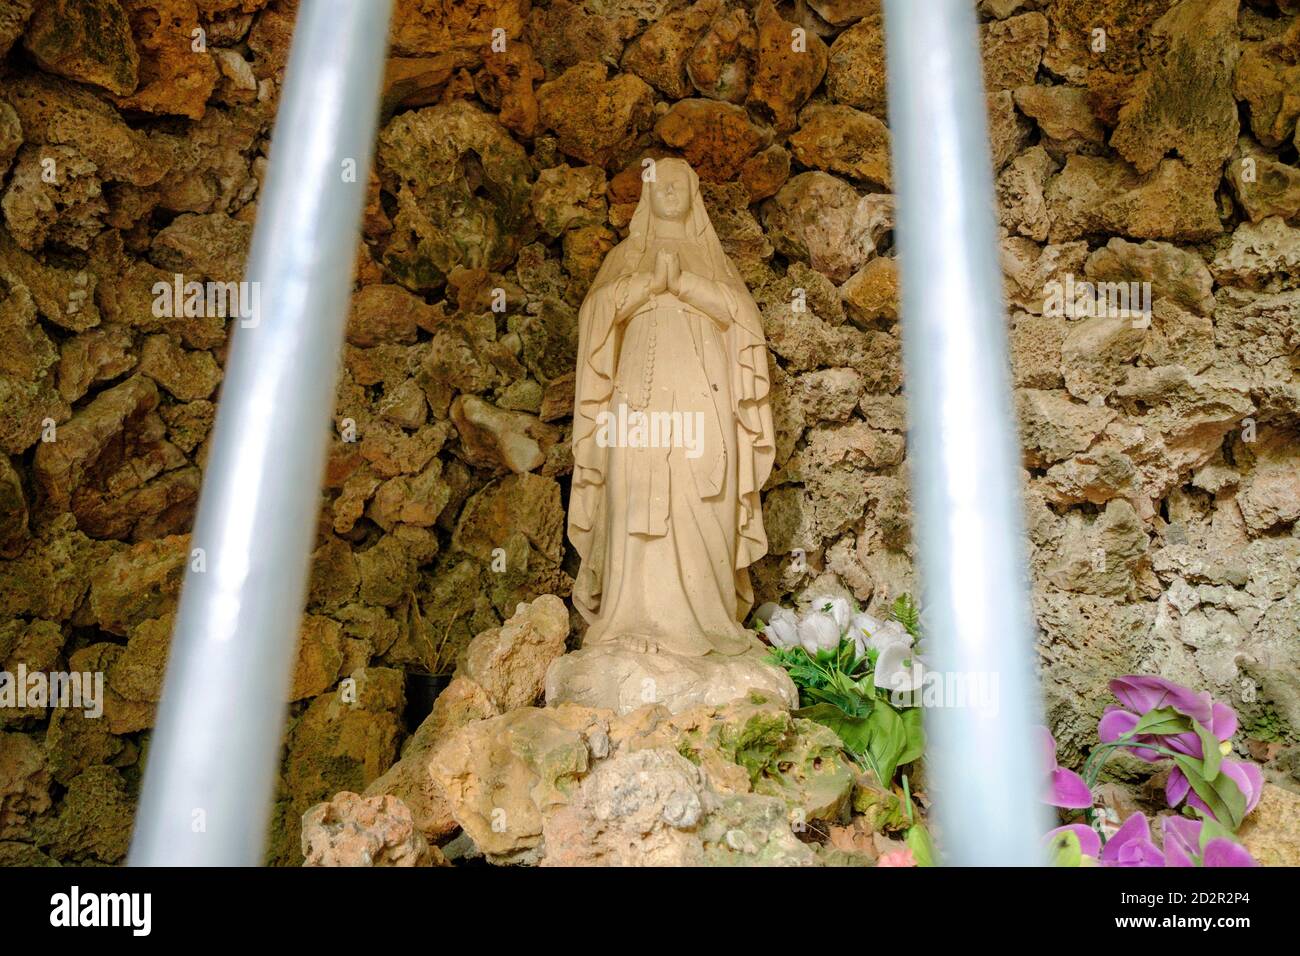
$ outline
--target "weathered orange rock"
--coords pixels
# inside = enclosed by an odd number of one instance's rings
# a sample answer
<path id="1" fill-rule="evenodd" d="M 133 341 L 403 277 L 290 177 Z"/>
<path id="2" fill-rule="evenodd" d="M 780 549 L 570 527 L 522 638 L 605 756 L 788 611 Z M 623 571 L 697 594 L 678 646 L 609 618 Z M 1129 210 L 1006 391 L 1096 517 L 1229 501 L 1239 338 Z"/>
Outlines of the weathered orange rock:
<path id="1" fill-rule="evenodd" d="M 691 51 L 686 63 L 687 73 L 692 84 L 702 96 L 742 104 L 748 94 L 757 53 L 758 37 L 746 11 L 742 8 L 728 8 L 717 14 Z"/>
<path id="2" fill-rule="evenodd" d="M 498 118 L 504 126 L 525 139 L 531 139 L 538 128 L 539 114 L 534 85 L 545 77 L 544 71 L 534 58 L 531 48 L 526 43 L 516 42 L 508 45 L 504 53 L 496 53 L 489 48 L 482 51 L 483 69 L 476 75 L 475 87 L 482 99 L 498 111 Z"/>
<path id="3" fill-rule="evenodd" d="M 844 105 L 832 104 L 811 104 L 800 113 L 800 129 L 789 138 L 790 147 L 796 159 L 805 166 L 843 174 L 887 188 L 891 185 L 890 170 L 890 140 L 888 128 L 876 117 Z"/>
<path id="4" fill-rule="evenodd" d="M 748 191 L 751 204 L 774 195 L 790 176 L 790 154 L 785 148 L 774 144 L 747 160 L 741 169 L 739 176 L 740 181 Z"/>
<path id="5" fill-rule="evenodd" d="M 537 93 L 542 125 L 556 133 L 561 150 L 587 163 L 603 166 L 625 160 L 635 148 L 640 136 L 651 126 L 653 101 L 652 89 L 641 79 L 627 73 L 607 79 L 607 69 L 598 63 L 582 63 L 569 69 L 558 79 L 541 85 Z"/>
<path id="6" fill-rule="evenodd" d="M 67 78 L 99 86 L 119 95 L 131 94 L 138 83 L 139 58 L 127 17 L 117 0 L 48 0 L 37 4 L 24 36 L 24 45 L 43 69 Z"/>
<path id="7" fill-rule="evenodd" d="M 221 379 L 221 371 L 211 353 L 203 350 L 186 350 L 165 334 L 145 337 L 140 352 L 139 370 L 180 401 L 191 401 L 211 397 Z"/>
<path id="8" fill-rule="evenodd" d="M 420 314 L 434 311 L 424 301 L 400 286 L 389 284 L 377 284 L 364 287 L 353 296 L 347 331 L 347 341 L 353 345 L 369 347 L 385 343 L 413 343 L 416 339 Z"/>
<path id="9" fill-rule="evenodd" d="M 720 0 L 701 0 L 687 9 L 674 12 L 653 23 L 626 48 L 621 63 L 622 68 L 637 75 L 672 100 L 682 99 L 691 93 L 691 82 L 687 72 L 687 62 L 699 39 L 719 9 Z"/>
<path id="10" fill-rule="evenodd" d="M 1235 145 L 1239 128 L 1236 103 L 1232 94 L 1233 72 L 1238 54 L 1237 15 L 1239 0 L 1211 0 L 1198 4 L 1178 4 L 1152 26 L 1152 35 L 1165 49 L 1133 86 L 1129 98 L 1118 113 L 1119 122 L 1110 138 L 1110 144 L 1141 173 L 1150 172 L 1170 151 L 1170 143 L 1176 143 L 1177 155 L 1193 170 L 1206 173 L 1219 170 Z"/>
<path id="11" fill-rule="evenodd" d="M 677 102 L 657 123 L 654 130 L 667 145 L 680 150 L 703 181 L 724 182 L 733 179 L 747 159 L 764 144 L 765 134 L 750 121 L 744 108 L 727 103 L 704 99 L 687 99 Z"/>
<path id="12" fill-rule="evenodd" d="M 872 259 L 840 287 L 840 294 L 848 315 L 862 324 L 881 320 L 892 321 L 898 319 L 899 281 L 897 262 L 894 258 L 877 257 Z"/>
<path id="13" fill-rule="evenodd" d="M 211 55 L 204 49 L 196 50 L 194 33 L 199 27 L 197 8 L 191 0 L 121 0 L 135 36 L 140 55 L 138 88 L 128 96 L 119 97 L 116 101 L 120 107 L 148 112 L 181 115 L 197 120 L 203 116 L 208 98 L 216 87 L 220 73 Z"/>
<path id="14" fill-rule="evenodd" d="M 834 101 L 860 109 L 882 118 L 886 117 L 887 106 L 883 17 L 878 13 L 867 15 L 836 37 L 829 50 L 826 78 L 826 91 Z"/>
<path id="15" fill-rule="evenodd" d="M 1048 20 L 1041 13 L 1031 12 L 1005 20 L 989 22 L 981 31 L 981 51 L 983 59 L 986 89 L 990 91 L 1009 89 L 1033 83 L 1048 39 Z"/>
<path id="16" fill-rule="evenodd" d="M 817 37 L 780 16 L 771 0 L 763 0 L 757 12 L 758 48 L 757 62 L 748 102 L 770 117 L 773 126 L 780 132 L 790 131 L 795 125 L 796 112 L 819 85 L 827 69 L 828 53 L 826 45 Z"/>
<path id="17" fill-rule="evenodd" d="M 522 36 L 530 0 L 484 0 L 470 4 L 449 4 L 433 0 L 397 0 L 394 6 L 390 31 L 391 52 L 399 56 L 425 56 L 448 52 L 454 49 L 480 49 L 503 37 L 508 45 Z"/>
<path id="18" fill-rule="evenodd" d="M 1234 75 L 1233 91 L 1236 97 L 1247 102 L 1250 110 L 1251 129 L 1261 144 L 1272 147 L 1280 146 L 1291 137 L 1300 113 L 1300 96 L 1296 92 L 1300 87 L 1300 20 L 1298 20 L 1278 38 L 1245 45 Z"/>

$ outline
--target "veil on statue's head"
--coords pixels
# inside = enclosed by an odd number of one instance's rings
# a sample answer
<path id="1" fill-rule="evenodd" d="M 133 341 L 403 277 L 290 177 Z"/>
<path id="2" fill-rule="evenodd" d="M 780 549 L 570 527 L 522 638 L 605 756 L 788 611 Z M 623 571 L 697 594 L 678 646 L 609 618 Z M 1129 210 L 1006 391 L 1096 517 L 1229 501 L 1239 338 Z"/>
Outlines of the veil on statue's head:
<path id="1" fill-rule="evenodd" d="M 725 252 L 708 216 L 701 193 L 698 176 L 688 163 L 682 159 L 670 157 L 656 160 L 656 173 L 667 168 L 679 167 L 685 171 L 689 187 L 690 203 L 686 225 L 687 239 L 699 245 L 703 254 L 702 261 L 708 265 L 710 273 L 706 278 L 739 282 L 740 278 Z M 592 286 L 601 285 L 616 278 L 642 256 L 655 237 L 656 217 L 652 209 L 650 193 L 655 183 L 643 183 L 640 199 L 629 225 L 629 237 L 606 259 Z M 698 264 L 692 261 L 692 271 L 699 271 Z"/>

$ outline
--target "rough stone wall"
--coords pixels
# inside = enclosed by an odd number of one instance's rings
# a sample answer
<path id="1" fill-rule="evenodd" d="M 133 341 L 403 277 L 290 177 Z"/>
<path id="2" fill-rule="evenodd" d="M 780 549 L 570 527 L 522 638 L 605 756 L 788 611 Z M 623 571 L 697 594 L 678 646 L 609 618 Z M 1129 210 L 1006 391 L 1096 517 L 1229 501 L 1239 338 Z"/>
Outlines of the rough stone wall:
<path id="1" fill-rule="evenodd" d="M 308 610 L 303 622 L 271 860 L 297 864 L 300 814 L 341 790 L 361 792 L 393 763 L 408 732 L 406 673 L 447 674 L 467 641 L 541 593 L 567 595 L 575 566 L 563 535 L 577 304 L 632 214 L 644 158 L 683 155 L 700 173 L 715 226 L 759 301 L 772 354 L 779 455 L 763 503 L 772 553 L 753 570 L 761 601 L 839 590 L 876 606 L 912 588 L 881 18 L 876 0 L 801 0 L 797 5 L 710 0 L 492 0 L 470 4 L 398 0 L 381 132 L 368 200 Z M 1300 777 L 1300 378 L 1300 166 L 1300 4 L 1286 0 L 982 0 L 980 7 L 1026 480 L 1036 607 L 1048 711 L 1067 763 L 1091 740 L 1111 675 L 1151 669 L 1230 699 L 1242 715 L 1249 753 L 1292 789 Z M 294 13 L 290 0 L 8 0 L 0 16 L 0 669 L 103 671 L 107 686 L 104 718 L 48 707 L 0 710 L 0 863 L 121 861 L 153 718 L 231 320 L 208 314 L 157 317 L 154 283 L 240 279 Z M 1150 321 L 1052 313 L 1048 290 L 1070 282 L 1151 282 Z"/>

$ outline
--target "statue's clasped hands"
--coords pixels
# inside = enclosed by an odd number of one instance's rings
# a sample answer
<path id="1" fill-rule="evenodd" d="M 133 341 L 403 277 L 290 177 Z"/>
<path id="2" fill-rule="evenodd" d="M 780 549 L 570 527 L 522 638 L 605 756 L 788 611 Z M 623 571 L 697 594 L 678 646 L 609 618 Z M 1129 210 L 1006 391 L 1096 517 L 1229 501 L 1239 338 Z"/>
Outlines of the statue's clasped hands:
<path id="1" fill-rule="evenodd" d="M 668 292 L 676 296 L 680 291 L 681 270 L 679 257 L 677 252 L 669 250 L 659 250 L 656 256 L 656 266 L 651 291 L 656 294 Z"/>

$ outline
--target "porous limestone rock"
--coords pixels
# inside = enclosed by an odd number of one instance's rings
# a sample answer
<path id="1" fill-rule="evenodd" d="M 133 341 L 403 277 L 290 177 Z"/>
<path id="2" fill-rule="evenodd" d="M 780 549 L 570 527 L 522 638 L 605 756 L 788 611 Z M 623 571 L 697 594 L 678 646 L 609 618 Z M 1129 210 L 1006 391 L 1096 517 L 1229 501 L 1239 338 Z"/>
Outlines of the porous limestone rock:
<path id="1" fill-rule="evenodd" d="M 35 843 L 55 858 L 88 863 L 111 864 L 121 862 L 128 848 L 132 826 L 133 803 L 121 774 L 112 766 L 98 765 L 90 767 L 72 779 L 56 815 L 41 817 L 35 828 Z"/>
<path id="2" fill-rule="evenodd" d="M 305 866 L 378 867 L 409 867 L 430 866 L 442 856 L 436 848 L 431 850 L 423 835 L 414 827 L 410 811 L 398 798 L 387 795 L 366 797 L 344 790 L 328 801 L 313 806 L 304 814 L 301 840 Z"/>
<path id="3" fill-rule="evenodd" d="M 1193 171 L 1217 173 L 1236 142 L 1238 130 L 1238 109 L 1232 93 L 1233 75 L 1239 53 L 1237 38 L 1238 0 L 1208 0 L 1202 3 L 1176 3 L 1152 25 L 1150 36 L 1162 52 L 1133 84 L 1128 99 L 1118 111 L 1118 121 L 1109 144 L 1144 175 L 1157 167 L 1168 153 L 1168 144 L 1176 141 L 1178 155 Z"/>
<path id="4" fill-rule="evenodd" d="M 800 128 L 790 137 L 789 144 L 795 158 L 805 166 L 841 174 L 888 189 L 891 184 L 889 165 L 890 142 L 888 128 L 876 117 L 848 106 L 831 104 L 816 104 L 805 107 L 800 114 Z"/>
<path id="5" fill-rule="evenodd" d="M 8 731 L 0 731 L 0 839 L 25 839 L 30 837 L 31 821 L 51 806 L 49 791 L 50 775 L 40 743 L 30 735 Z"/>
<path id="6" fill-rule="evenodd" d="M 835 822 L 847 814 L 854 776 L 832 731 L 808 721 L 792 717 L 783 706 L 758 696 L 723 707 L 700 707 L 674 715 L 652 704 L 625 715 L 568 704 L 542 709 L 526 708 L 467 725 L 432 752 L 429 767 L 457 822 L 491 862 L 562 865 L 818 865 L 822 860 L 815 848 L 796 836 L 816 821 Z"/>
<path id="7" fill-rule="evenodd" d="M 500 269 L 518 252 L 518 228 L 527 211 L 532 179 L 525 152 L 493 116 L 466 102 L 458 101 L 398 115 L 379 134 L 378 158 L 381 184 L 397 199 L 393 231 L 383 260 L 401 284 L 416 292 L 440 286 L 455 266 Z M 488 191 L 477 191 L 464 179 L 462 162 L 472 154 L 482 181 L 490 186 Z"/>
<path id="8" fill-rule="evenodd" d="M 24 45 L 43 69 L 77 81 L 100 86 L 112 92 L 125 95 L 134 91 L 138 81 L 139 56 L 127 17 L 117 0 L 50 0 L 36 5 L 24 37 Z"/>
<path id="9" fill-rule="evenodd" d="M 541 85 L 537 92 L 542 126 L 555 131 L 560 150 L 586 163 L 605 166 L 628 159 L 640 136 L 651 124 L 653 99 L 651 87 L 635 75 L 622 73 L 610 79 L 603 64 L 589 62 L 573 66 L 556 79 Z"/>
<path id="10" fill-rule="evenodd" d="M 1259 804 L 1246 818 L 1238 832 L 1241 841 L 1257 862 L 1265 866 L 1300 866 L 1300 795 L 1265 781 Z"/>
<path id="11" fill-rule="evenodd" d="M 135 49 L 138 55 L 138 87 L 117 98 L 118 106 L 154 113 L 184 116 L 194 120 L 203 118 L 207 103 L 217 86 L 219 76 L 235 69 L 225 65 L 235 61 L 242 64 L 255 95 L 256 82 L 246 62 L 232 50 L 212 50 L 212 56 L 194 48 L 195 31 L 201 29 L 199 5 L 191 0 L 122 0 L 122 6 L 135 32 Z"/>
<path id="12" fill-rule="evenodd" d="M 849 184 L 825 172 L 812 171 L 793 176 L 773 198 L 763 204 L 763 224 L 776 248 L 788 256 L 806 261 L 833 281 L 843 282 L 877 253 L 876 242 L 893 227 L 892 197 L 886 194 L 861 195 Z"/>
<path id="13" fill-rule="evenodd" d="M 768 144 L 764 131 L 751 122 L 744 108 L 728 103 L 699 98 L 679 100 L 655 123 L 655 132 L 667 145 L 679 150 L 703 180 L 709 182 L 728 182 L 734 179 L 751 155 Z"/>
<path id="14" fill-rule="evenodd" d="M 826 45 L 814 34 L 795 35 L 796 25 L 783 19 L 772 0 L 761 0 L 755 15 L 757 38 L 757 55 L 753 77 L 746 102 L 772 123 L 777 132 L 787 132 L 796 126 L 796 112 L 808 99 L 821 82 L 827 68 L 828 52 Z"/>
<path id="15" fill-rule="evenodd" d="M 1137 174 L 1122 160 L 1078 155 L 1070 155 L 1063 170 L 1051 180 L 1046 196 L 1052 221 L 1051 242 L 1061 242 L 1093 233 L 1116 234 L 1142 239 L 1196 240 L 1210 238 L 1222 231 L 1214 196 L 1214 178 L 1201 175 L 1178 159 L 1162 159 L 1146 176 Z"/>
<path id="16" fill-rule="evenodd" d="M 825 87 L 832 100 L 864 111 L 882 119 L 886 113 L 886 85 L 883 22 L 883 17 L 879 11 L 867 14 L 835 38 L 828 51 L 828 62 Z"/>
<path id="17" fill-rule="evenodd" d="M 542 694 L 547 666 L 563 653 L 569 630 L 568 610 L 558 597 L 544 594 L 531 604 L 520 604 L 505 625 L 482 632 L 471 641 L 451 681 L 436 700 L 431 713 L 403 746 L 402 758 L 366 789 L 366 797 L 388 794 L 400 798 L 413 816 L 415 827 L 432 841 L 447 836 L 455 826 L 443 796 L 434 786 L 427 767 L 431 751 L 464 725 L 536 703 Z"/>
<path id="18" fill-rule="evenodd" d="M 734 103 L 743 103 L 749 92 L 755 67 L 758 39 L 754 26 L 745 10 L 735 7 L 711 10 L 711 21 L 695 43 L 686 61 L 686 70 L 691 86 L 704 97 Z"/>

